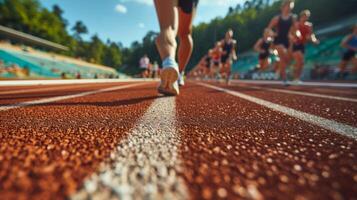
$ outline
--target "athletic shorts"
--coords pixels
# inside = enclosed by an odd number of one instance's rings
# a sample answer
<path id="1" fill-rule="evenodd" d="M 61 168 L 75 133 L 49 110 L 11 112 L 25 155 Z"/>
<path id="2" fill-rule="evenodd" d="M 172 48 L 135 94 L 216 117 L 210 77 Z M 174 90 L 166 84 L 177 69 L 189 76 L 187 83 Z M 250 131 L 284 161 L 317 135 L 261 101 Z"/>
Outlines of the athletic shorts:
<path id="1" fill-rule="evenodd" d="M 267 59 L 270 55 L 270 53 L 268 52 L 263 52 L 265 53 L 260 53 L 259 56 L 259 60 L 263 60 Z"/>
<path id="2" fill-rule="evenodd" d="M 293 52 L 302 51 L 300 52 L 305 53 L 305 45 L 303 44 L 294 44 L 293 47 Z"/>
<path id="3" fill-rule="evenodd" d="M 290 43 L 288 38 L 284 39 L 286 38 L 282 38 L 278 37 L 276 39 L 275 37 L 274 44 L 277 45 L 282 45 L 286 48 L 288 49 L 290 47 Z"/>
<path id="4" fill-rule="evenodd" d="M 219 66 L 220 65 L 220 61 L 216 60 L 214 60 L 213 63 L 214 66 Z"/>
<path id="5" fill-rule="evenodd" d="M 198 4 L 198 1 L 200 0 L 178 0 L 178 7 L 180 7 L 184 13 L 185 12 L 187 14 L 191 14 L 193 12 L 194 8 L 196 8 Z"/>
<path id="6" fill-rule="evenodd" d="M 345 61 L 349 61 L 353 58 L 355 57 L 356 53 L 356 52 L 352 50 L 348 50 L 343 54 L 343 58 L 341 58 Z"/>
<path id="7" fill-rule="evenodd" d="M 225 55 L 221 57 L 221 62 L 225 64 L 226 62 L 230 60 L 230 56 Z"/>

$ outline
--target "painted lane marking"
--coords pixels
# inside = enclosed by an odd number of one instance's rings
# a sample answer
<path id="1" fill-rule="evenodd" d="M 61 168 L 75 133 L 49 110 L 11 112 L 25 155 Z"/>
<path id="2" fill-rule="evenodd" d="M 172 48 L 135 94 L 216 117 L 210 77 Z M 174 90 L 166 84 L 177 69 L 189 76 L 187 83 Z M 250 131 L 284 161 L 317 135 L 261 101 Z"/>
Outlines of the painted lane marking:
<path id="1" fill-rule="evenodd" d="M 112 87 L 98 90 L 85 92 L 71 95 L 59 96 L 55 97 L 47 98 L 36 100 L 24 102 L 19 103 L 10 105 L 0 106 L 0 111 L 5 111 L 18 108 L 29 106 L 44 104 L 54 102 L 70 99 L 75 98 L 82 97 L 90 95 L 113 91 L 118 90 L 129 88 L 146 84 L 148 83 L 138 83 L 136 84 L 132 84 L 120 86 Z"/>
<path id="2" fill-rule="evenodd" d="M 279 112 L 301 120 L 321 127 L 328 130 L 347 136 L 352 138 L 357 139 L 357 128 L 355 127 L 344 124 L 331 120 L 310 114 L 303 112 L 287 107 L 280 105 L 264 100 L 251 96 L 238 92 L 218 87 L 209 84 L 201 83 L 196 83 L 199 85 L 226 93 L 246 100 Z"/>
<path id="3" fill-rule="evenodd" d="M 46 85 L 61 85 L 76 84 L 97 83 L 111 83 L 140 82 L 151 82 L 160 80 L 158 79 L 149 79 L 133 78 L 130 78 L 126 79 L 87 79 L 57 80 L 28 80 L 4 81 L 0 81 L 0 87 L 9 86 L 27 86 Z"/>
<path id="4" fill-rule="evenodd" d="M 252 86 L 242 86 L 240 87 L 245 87 L 254 89 L 271 91 L 276 92 L 284 93 L 288 94 L 292 94 L 306 96 L 322 98 L 334 100 L 346 101 L 353 102 L 357 102 L 357 99 L 349 98 L 345 97 L 333 96 L 321 94 L 313 93 L 298 91 L 289 90 L 279 89 L 267 88 Z"/>
<path id="5" fill-rule="evenodd" d="M 338 83 L 320 82 L 304 82 L 299 85 L 300 86 L 310 86 L 329 87 L 333 87 L 350 88 L 357 88 L 357 84 L 355 83 Z M 281 81 L 263 81 L 245 80 L 232 80 L 229 82 L 233 83 L 237 83 L 256 84 L 260 84 L 267 85 L 265 84 L 278 85 L 283 85 L 285 84 Z"/>
<path id="6" fill-rule="evenodd" d="M 52 91 L 56 90 L 67 89 L 81 88 L 90 87 L 90 85 L 76 85 L 72 86 L 66 85 L 67 86 L 62 86 L 46 88 L 40 88 L 24 89 L 18 90 L 6 91 L 0 92 L 0 95 L 16 94 L 20 94 L 36 92 Z"/>
<path id="7" fill-rule="evenodd" d="M 180 138 L 177 132 L 176 123 L 175 97 L 168 97 L 155 100 L 143 116 L 129 134 L 127 138 L 121 141 L 116 151 L 112 153 L 106 162 L 102 164 L 98 172 L 90 176 L 84 183 L 82 188 L 75 194 L 70 197 L 74 200 L 89 199 L 188 199 L 188 194 L 186 186 L 183 179 L 176 174 L 181 171 L 180 166 L 177 149 L 180 142 Z"/>

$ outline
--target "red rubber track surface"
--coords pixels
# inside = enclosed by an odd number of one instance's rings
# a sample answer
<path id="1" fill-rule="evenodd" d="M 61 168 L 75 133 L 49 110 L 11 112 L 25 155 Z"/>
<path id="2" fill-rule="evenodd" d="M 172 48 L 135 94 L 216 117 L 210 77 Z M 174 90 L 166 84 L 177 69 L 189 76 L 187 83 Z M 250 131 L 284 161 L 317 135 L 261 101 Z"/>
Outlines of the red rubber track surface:
<path id="1" fill-rule="evenodd" d="M 213 85 L 236 91 L 268 101 L 304 112 L 318 116 L 333 120 L 353 126 L 357 126 L 357 103 L 353 102 L 334 100 L 324 98 L 307 96 L 301 95 L 289 94 L 278 92 L 258 89 L 254 89 L 243 86 L 228 86 L 224 84 L 218 84 L 216 83 Z M 339 97 L 343 97 L 336 92 L 328 95 Z M 350 90 L 350 95 L 355 95 L 357 91 Z M 290 87 L 283 90 L 288 90 L 297 91 Z M 315 94 L 322 94 L 315 92 L 309 92 Z M 261 87 L 264 88 L 272 88 L 268 86 L 269 87 Z"/>
<path id="2" fill-rule="evenodd" d="M 95 172 L 99 165 L 109 154 L 143 114 L 157 95 L 154 84 L 152 84 L 77 98 L 54 103 L 10 110 L 0 113 L 0 199 L 63 199 L 68 195 L 76 191 L 86 177 Z M 91 89 L 103 88 L 105 86 L 99 85 Z M 63 93 L 74 92 L 70 90 Z"/>
<path id="3" fill-rule="evenodd" d="M 313 199 L 354 199 L 357 191 L 357 141 L 236 97 L 191 83 L 181 89 L 181 95 L 176 98 L 177 108 L 177 128 L 181 138 L 179 154 L 183 167 L 182 175 L 193 199 L 218 199 L 222 198 L 235 199 Z M 0 112 L 0 199 L 65 199 L 77 191 L 85 179 L 97 170 L 100 165 L 126 136 L 157 97 L 156 83 L 148 83 L 141 86 L 97 94 L 40 105 L 26 107 Z M 263 91 L 258 91 L 243 87 L 218 85 L 237 91 L 330 119 L 356 126 L 355 119 L 348 119 L 346 109 L 357 110 L 353 106 L 340 101 Z M 81 87 L 75 87 L 46 91 L 6 95 L 0 95 L 0 99 L 8 97 L 1 104 L 15 103 L 54 96 L 73 94 L 133 83 L 118 83 L 114 84 L 86 84 Z M 344 114 L 327 116 L 321 111 L 328 107 Z M 294 100 L 298 98 L 303 98 L 302 107 Z M 58 86 L 31 87 L 24 89 L 43 88 L 50 88 Z M 321 110 L 314 108 L 317 104 Z"/>
<path id="4" fill-rule="evenodd" d="M 23 89 L 19 89 L 12 87 L 9 89 L 0 92 L 0 106 L 5 105 L 23 102 L 35 100 L 45 98 L 75 94 L 79 93 L 107 88 L 115 86 L 123 85 L 126 83 L 115 83 L 117 84 L 109 83 L 104 84 L 81 84 L 77 85 L 43 86 L 35 86 L 32 88 L 27 87 Z"/>
<path id="5" fill-rule="evenodd" d="M 357 147 L 357 142 L 350 139 L 296 119 L 226 94 L 195 85 L 190 85 L 183 90 L 181 96 L 177 98 L 180 129 L 183 138 L 182 149 L 182 154 L 184 158 L 185 168 L 184 177 L 193 196 L 197 199 L 203 198 L 208 199 L 228 198 L 232 199 L 241 198 L 245 199 L 265 197 L 267 199 L 352 199 L 357 189 L 356 179 L 357 169 L 356 159 Z"/>

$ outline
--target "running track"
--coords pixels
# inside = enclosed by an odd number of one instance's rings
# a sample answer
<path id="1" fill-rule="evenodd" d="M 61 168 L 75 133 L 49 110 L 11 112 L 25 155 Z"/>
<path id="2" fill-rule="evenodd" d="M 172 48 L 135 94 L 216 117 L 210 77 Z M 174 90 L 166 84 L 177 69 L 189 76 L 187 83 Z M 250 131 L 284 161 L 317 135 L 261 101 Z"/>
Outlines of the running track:
<path id="1" fill-rule="evenodd" d="M 29 86 L 0 86 L 0 199 L 258 199 L 297 199 L 357 199 L 357 88 L 306 86 L 293 86 L 286 88 L 273 84 L 234 83 L 229 86 L 211 82 L 190 82 L 182 89 L 180 97 L 159 97 L 156 92 L 156 82 L 128 82 Z"/>

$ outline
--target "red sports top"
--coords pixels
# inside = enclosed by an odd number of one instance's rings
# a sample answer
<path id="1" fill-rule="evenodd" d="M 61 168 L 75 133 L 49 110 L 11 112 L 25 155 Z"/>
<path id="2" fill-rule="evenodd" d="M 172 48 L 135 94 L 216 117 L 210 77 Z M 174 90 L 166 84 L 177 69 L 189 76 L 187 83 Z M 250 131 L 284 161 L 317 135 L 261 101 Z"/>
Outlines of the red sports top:
<path id="1" fill-rule="evenodd" d="M 297 31 L 301 33 L 299 34 L 297 34 L 296 37 L 296 43 L 299 44 L 306 44 L 308 42 L 309 38 L 309 37 L 312 33 L 312 24 L 309 22 L 305 22 L 303 23 L 299 23 L 298 25 L 298 29 Z"/>

